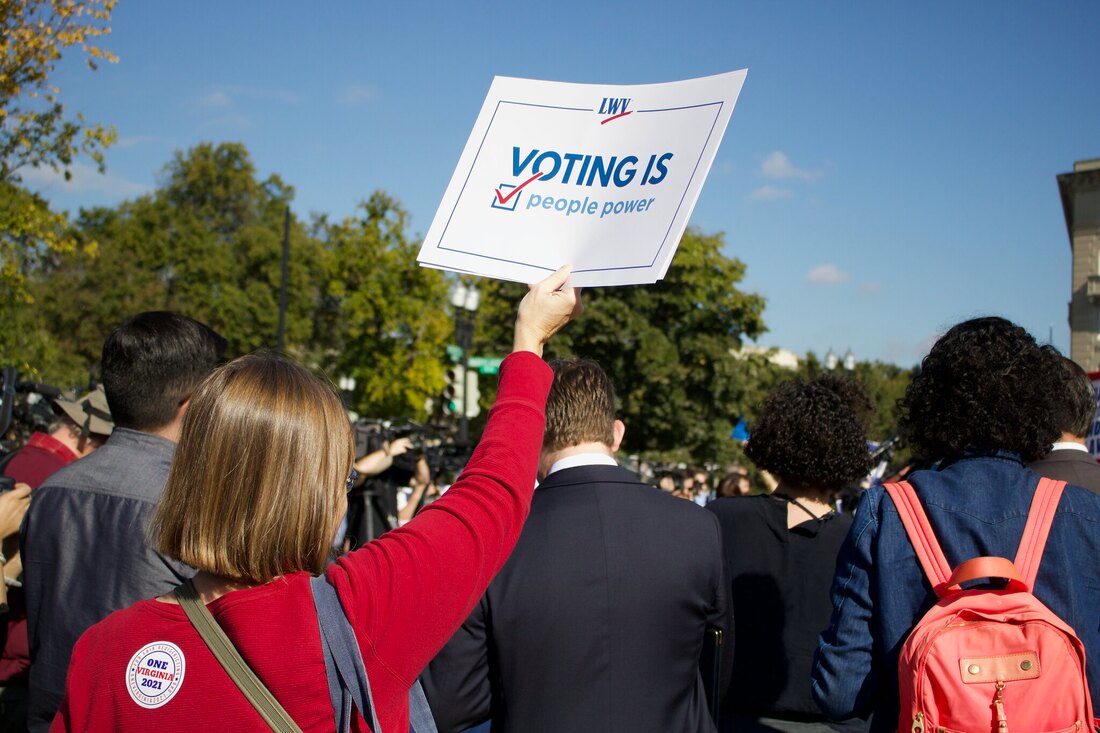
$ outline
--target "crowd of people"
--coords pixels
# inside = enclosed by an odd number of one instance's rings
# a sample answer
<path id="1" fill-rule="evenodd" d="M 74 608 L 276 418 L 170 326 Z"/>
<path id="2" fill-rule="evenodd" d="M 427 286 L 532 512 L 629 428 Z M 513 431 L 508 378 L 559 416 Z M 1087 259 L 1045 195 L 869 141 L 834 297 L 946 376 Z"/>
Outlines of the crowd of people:
<path id="1" fill-rule="evenodd" d="M 260 352 L 224 362 L 225 340 L 209 327 L 175 312 L 139 313 L 118 326 L 103 343 L 102 390 L 55 402 L 55 421 L 0 464 L 14 486 L 0 495 L 3 649 L 0 661 L 0 731 L 178 729 L 424 731 L 680 731 L 812 732 L 910 729 L 898 694 L 898 654 L 907 635 L 937 599 L 889 492 L 876 485 L 864 493 L 854 514 L 838 511 L 833 497 L 868 474 L 868 397 L 855 382 L 832 376 L 781 383 L 761 405 L 744 451 L 754 466 L 731 465 L 718 474 L 695 466 L 637 476 L 615 460 L 628 427 L 616 415 L 614 385 L 597 363 L 582 358 L 544 362 L 543 345 L 581 311 L 564 267 L 531 289 L 518 306 L 513 350 L 501 366 L 499 390 L 483 435 L 455 482 L 440 487 L 423 459 L 408 438 L 393 438 L 360 455 L 345 410 L 332 386 L 282 355 Z M 976 556 L 1014 557 L 1041 474 L 1068 481 L 1053 518 L 1033 593 L 1076 632 L 1088 653 L 1088 688 L 1095 700 L 1100 686 L 1100 467 L 1083 447 L 1096 408 L 1092 385 L 1081 369 L 1007 320 L 990 317 L 961 322 L 935 343 L 901 401 L 903 434 L 924 468 L 907 474 L 952 566 Z M 365 480 L 398 469 L 408 489 L 382 508 L 348 509 Z M 334 591 L 350 635 L 330 638 L 320 597 Z M 1067 720 L 1061 729 L 1081 731 L 1091 720 Z M 344 652 L 358 672 L 341 667 Z"/>

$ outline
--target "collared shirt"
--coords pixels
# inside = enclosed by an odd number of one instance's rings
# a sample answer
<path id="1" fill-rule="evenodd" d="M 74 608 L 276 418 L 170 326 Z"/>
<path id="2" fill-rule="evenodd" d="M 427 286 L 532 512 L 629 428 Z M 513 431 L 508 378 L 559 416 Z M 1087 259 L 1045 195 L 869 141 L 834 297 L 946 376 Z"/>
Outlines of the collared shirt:
<path id="1" fill-rule="evenodd" d="M 613 466 L 618 465 L 617 462 L 613 457 L 603 453 L 594 453 L 582 453 L 569 456 L 560 459 L 553 464 L 547 472 L 547 476 L 557 471 L 578 466 L 593 465 L 609 465 Z"/>
<path id="2" fill-rule="evenodd" d="M 1071 441 L 1060 441 L 1054 443 L 1052 446 L 1052 451 L 1061 450 L 1076 450 L 1088 453 L 1088 448 L 1083 444 Z"/>
<path id="3" fill-rule="evenodd" d="M 145 535 L 168 475 L 176 444 L 160 436 L 117 427 L 105 444 L 90 455 L 55 472 L 35 492 L 21 529 L 31 659 L 29 728 L 33 731 L 46 730 L 62 698 L 72 646 L 85 630 L 111 613 L 139 600 L 164 594 L 193 574 L 193 570 L 154 551 Z"/>

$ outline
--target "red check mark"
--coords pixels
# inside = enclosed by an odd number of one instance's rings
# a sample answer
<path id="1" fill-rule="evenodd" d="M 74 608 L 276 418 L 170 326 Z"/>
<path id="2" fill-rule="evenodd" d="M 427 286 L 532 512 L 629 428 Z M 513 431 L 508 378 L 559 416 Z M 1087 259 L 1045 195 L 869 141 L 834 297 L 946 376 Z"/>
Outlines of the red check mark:
<path id="1" fill-rule="evenodd" d="M 541 172 L 534 175 L 510 191 L 506 196 L 502 195 L 500 189 L 495 189 L 495 193 L 497 198 L 498 203 L 502 205 L 506 203 L 521 190 L 529 184 L 542 177 L 543 174 Z"/>
<path id="2" fill-rule="evenodd" d="M 612 116 L 602 120 L 600 123 L 602 125 L 614 120 L 619 119 L 628 115 L 632 114 L 633 110 L 625 112 Z"/>

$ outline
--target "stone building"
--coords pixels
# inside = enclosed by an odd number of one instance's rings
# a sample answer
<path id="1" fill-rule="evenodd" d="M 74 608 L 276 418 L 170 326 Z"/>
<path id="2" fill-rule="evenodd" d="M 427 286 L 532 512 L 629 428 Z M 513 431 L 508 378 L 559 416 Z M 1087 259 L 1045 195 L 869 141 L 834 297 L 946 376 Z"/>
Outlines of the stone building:
<path id="1" fill-rule="evenodd" d="M 1100 158 L 1075 162 L 1073 172 L 1061 174 L 1057 178 L 1072 254 L 1072 287 L 1068 318 L 1071 332 L 1070 357 L 1087 371 L 1091 372 L 1100 370 Z"/>

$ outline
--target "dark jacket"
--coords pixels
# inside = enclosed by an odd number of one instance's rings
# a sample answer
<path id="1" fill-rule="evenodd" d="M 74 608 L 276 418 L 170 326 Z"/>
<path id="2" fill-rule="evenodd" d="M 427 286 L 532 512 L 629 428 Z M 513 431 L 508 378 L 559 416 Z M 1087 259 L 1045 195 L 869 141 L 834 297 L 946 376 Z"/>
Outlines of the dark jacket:
<path id="1" fill-rule="evenodd" d="M 922 570 L 891 499 L 880 486 L 863 495 L 851 530 L 840 552 L 832 593 L 834 609 L 831 626 L 821 637 L 813 674 L 814 695 L 821 708 L 836 719 L 873 713 L 872 731 L 894 731 L 899 722 L 898 659 L 901 645 L 919 619 L 937 600 Z M 979 555 L 1015 557 L 1039 476 L 1026 468 L 1014 454 L 1003 453 L 993 456 L 963 458 L 934 471 L 920 471 L 909 476 L 951 567 Z M 1038 572 L 1033 594 L 1074 629 L 1086 648 L 1088 682 L 1093 701 L 1100 697 L 1100 495 L 1069 485 L 1061 497 Z"/>
<path id="2" fill-rule="evenodd" d="M 1095 457 L 1087 452 L 1073 449 L 1059 449 L 1051 452 L 1044 458 L 1031 464 L 1029 468 L 1039 475 L 1053 479 L 1065 481 L 1070 484 L 1084 487 L 1100 495 L 1100 466 L 1097 462 Z"/>
<path id="3" fill-rule="evenodd" d="M 729 638 L 730 623 L 718 520 L 709 511 L 640 483 L 620 467 L 599 465 L 568 468 L 551 474 L 535 493 L 531 512 L 514 552 L 466 622 L 425 673 L 426 690 L 441 732 L 459 731 L 492 717 L 494 732 L 644 733 L 648 731 L 713 731 L 697 666 L 706 625 L 719 626 Z"/>
<path id="4" fill-rule="evenodd" d="M 84 630 L 112 613 L 140 600 L 168 593 L 194 571 L 157 553 L 147 543 L 146 530 L 166 481 L 175 445 L 162 437 L 117 427 L 105 445 L 90 455 L 52 474 L 33 494 L 21 531 L 31 661 L 29 730 L 46 730 L 63 696 L 71 649 Z"/>

